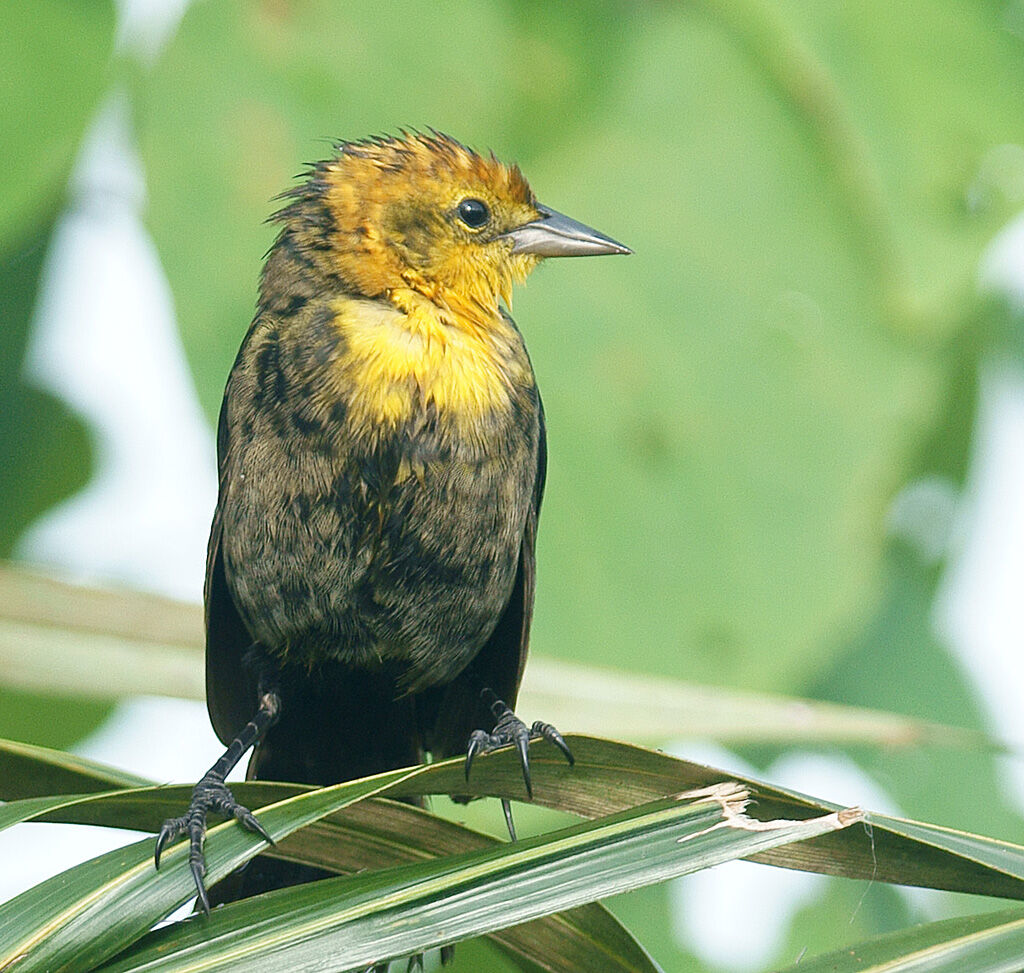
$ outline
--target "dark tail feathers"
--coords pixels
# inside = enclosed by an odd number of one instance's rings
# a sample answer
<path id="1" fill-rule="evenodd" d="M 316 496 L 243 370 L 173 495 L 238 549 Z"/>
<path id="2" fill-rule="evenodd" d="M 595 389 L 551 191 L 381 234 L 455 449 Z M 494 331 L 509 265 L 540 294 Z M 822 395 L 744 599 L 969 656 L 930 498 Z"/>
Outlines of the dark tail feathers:
<path id="1" fill-rule="evenodd" d="M 419 763 L 423 759 L 422 735 L 417 719 L 415 697 L 395 699 L 394 681 L 377 674 L 363 674 L 326 667 L 321 673 L 281 687 L 282 702 L 281 717 L 255 749 L 247 771 L 247 779 L 284 781 L 325 786 Z M 260 855 L 210 890 L 211 905 L 232 901 L 273 889 L 299 884 L 330 875 L 325 871 Z"/>

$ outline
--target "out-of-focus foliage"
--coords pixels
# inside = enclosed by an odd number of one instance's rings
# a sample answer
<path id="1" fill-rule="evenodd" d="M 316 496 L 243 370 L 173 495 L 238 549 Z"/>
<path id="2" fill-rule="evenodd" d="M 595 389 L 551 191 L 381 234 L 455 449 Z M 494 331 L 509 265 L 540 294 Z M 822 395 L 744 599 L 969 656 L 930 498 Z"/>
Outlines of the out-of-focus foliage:
<path id="1" fill-rule="evenodd" d="M 5 498 L 0 513 L 0 556 L 8 556 L 19 533 L 50 506 L 83 486 L 88 475 L 87 448 L 83 431 L 62 404 L 24 382 L 21 376 L 31 316 L 44 256 L 80 138 L 108 82 L 115 14 L 111 3 L 40 0 L 31 4 L 4 4 L 0 37 L 0 138 L 4 162 L 0 170 L 0 416 L 0 494 Z"/>
<path id="2" fill-rule="evenodd" d="M 0 172 L 0 492 L 0 556 L 9 556 L 20 533 L 47 509 L 83 487 L 89 476 L 89 449 L 84 428 L 64 404 L 24 380 L 24 361 L 42 267 L 74 157 L 83 133 L 109 81 L 114 34 L 114 5 L 104 0 L 68 3 L 63 0 L 42 0 L 28 4 L 4 3 L 0 39 L 0 139 L 4 159 Z M 63 726 L 45 715 L 55 702 L 46 696 L 0 691 L 0 725 L 7 733 L 17 728 L 44 744 L 69 745 L 109 709 L 89 703 L 71 709 Z"/>
<path id="3" fill-rule="evenodd" d="M 85 484 L 88 470 L 83 430 L 71 419 L 65 406 L 26 384 L 21 376 L 29 326 L 45 251 L 78 143 L 108 81 L 114 24 L 112 3 L 66 3 L 59 0 L 41 0 L 37 4 L 4 4 L 0 46 L 0 133 L 4 162 L 0 170 L 0 416 L 0 493 L 5 498 L 0 514 L 0 556 L 8 555 L 18 534 L 47 508 Z"/>
<path id="4" fill-rule="evenodd" d="M 286 188 L 301 163 L 330 153 L 328 139 L 429 124 L 520 161 L 542 199 L 626 240 L 636 257 L 545 267 L 516 301 L 548 404 L 552 470 L 540 549 L 542 580 L 535 645 L 543 651 L 616 662 L 624 645 L 644 646 L 634 664 L 714 682 L 789 689 L 826 663 L 837 632 L 854 632 L 879 601 L 885 508 L 918 467 L 917 447 L 942 418 L 974 295 L 972 277 L 981 246 L 1011 211 L 989 155 L 1001 143 L 1024 140 L 1024 123 L 1010 94 L 1024 86 L 1020 40 L 1000 28 L 995 7 L 962 2 L 953 14 L 935 4 L 777 7 L 748 3 L 591 6 L 393 4 L 381 9 L 320 3 L 237 3 L 197 4 L 144 88 L 139 122 L 152 199 L 149 219 L 175 289 L 184 337 L 207 411 L 214 416 L 228 367 L 252 312 L 259 259 L 272 238 L 267 199 Z"/>
<path id="5" fill-rule="evenodd" d="M 1020 1 L 922 0 L 828 4 L 804 0 L 710 0 L 682 3 L 402 0 L 382 6 L 309 0 L 208 0 L 191 5 L 174 39 L 149 69 L 132 73 L 132 97 L 149 193 L 147 220 L 170 280 L 197 389 L 212 422 L 232 358 L 253 311 L 260 260 L 275 231 L 263 222 L 302 164 L 330 153 L 331 140 L 430 125 L 522 164 L 540 198 L 632 245 L 634 257 L 546 265 L 517 296 L 514 310 L 528 340 L 547 406 L 551 465 L 542 527 L 535 652 L 724 685 L 814 695 L 976 728 L 984 724 L 970 687 L 929 624 L 942 550 L 886 535 L 893 501 L 907 486 L 933 475 L 955 496 L 966 469 L 975 414 L 977 364 L 1001 339 L 1005 323 L 975 291 L 978 260 L 985 245 L 1024 203 L 1024 15 Z M 75 146 L 103 87 L 112 28 L 109 4 L 40 2 L 5 8 L 0 77 L 13 82 L 0 121 L 8 165 L 0 176 L 0 364 L 5 507 L 0 519 L 0 553 L 32 519 L 82 481 L 86 445 L 63 411 L 19 380 L 42 249 Z M 1007 807 L 988 754 L 860 749 L 849 751 L 910 815 L 1012 837 L 1021 837 L 1021 820 Z M 801 915 L 789 946 L 823 946 L 851 910 L 864 937 L 905 918 L 889 890 L 871 889 L 866 896 L 841 890 Z M 666 928 L 666 892 L 655 888 L 621 904 L 669 969 L 693 963 Z M 767 771 L 778 750 L 747 748 L 744 755 Z"/>
<path id="6" fill-rule="evenodd" d="M 19 244 L 16 250 L 0 256 L 0 416 L 0 495 L 5 499 L 0 508 L 0 556 L 10 556 L 13 544 L 23 529 L 51 506 L 85 485 L 89 470 L 89 452 L 84 429 L 63 403 L 25 381 L 23 366 L 32 311 L 37 295 L 38 280 L 52 229 L 52 218 Z"/>
<path id="7" fill-rule="evenodd" d="M 0 143 L 3 147 L 4 164 L 0 169 L 0 256 L 20 244 L 51 216 L 64 194 L 67 177 L 80 137 L 107 84 L 113 40 L 114 8 L 108 0 L 35 0 L 31 3 L 5 3 L 2 10 L 3 28 L 0 32 Z"/>

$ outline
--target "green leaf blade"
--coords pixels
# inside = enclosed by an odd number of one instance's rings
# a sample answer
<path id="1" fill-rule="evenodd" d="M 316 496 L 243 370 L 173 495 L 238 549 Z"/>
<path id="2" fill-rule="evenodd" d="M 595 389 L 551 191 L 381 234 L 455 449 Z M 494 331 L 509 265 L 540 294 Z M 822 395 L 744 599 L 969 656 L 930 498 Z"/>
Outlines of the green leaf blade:
<path id="1" fill-rule="evenodd" d="M 801 962 L 779 973 L 964 973 L 1019 973 L 1024 955 L 1024 916 L 1018 908 L 991 914 L 955 918 L 913 927 Z"/>
<path id="2" fill-rule="evenodd" d="M 116 953 L 195 894 L 190 871 L 186 867 L 189 843 L 182 841 L 164 851 L 160 873 L 152 866 L 153 841 L 149 838 L 93 859 L 49 879 L 0 906 L 0 970 L 54 969 L 86 970 Z M 275 841 L 408 775 L 410 771 L 398 771 L 287 798 L 256 813 Z M 206 847 L 207 879 L 212 885 L 256 854 L 264 841 L 232 820 L 210 829 Z"/>
<path id="3" fill-rule="evenodd" d="M 246 969 L 258 972 L 320 969 L 325 955 L 341 968 L 352 968 L 489 932 L 656 881 L 660 881 L 768 847 L 848 826 L 861 818 L 855 813 L 830 815 L 806 821 L 757 826 L 737 812 L 746 792 L 731 783 L 700 791 L 533 839 L 407 869 L 397 878 L 386 872 L 284 890 L 218 909 L 206 924 L 160 930 L 128 955 L 103 968 L 110 973 L 140 970 L 166 971 Z"/>

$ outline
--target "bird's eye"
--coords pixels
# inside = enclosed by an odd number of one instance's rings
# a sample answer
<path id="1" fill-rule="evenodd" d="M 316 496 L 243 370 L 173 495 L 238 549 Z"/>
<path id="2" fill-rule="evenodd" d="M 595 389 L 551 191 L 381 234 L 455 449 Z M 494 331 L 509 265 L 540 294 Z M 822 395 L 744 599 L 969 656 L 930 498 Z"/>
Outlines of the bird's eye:
<path id="1" fill-rule="evenodd" d="M 465 225 L 473 229 L 478 229 L 484 226 L 490 218 L 490 212 L 488 206 L 480 200 L 473 198 L 468 198 L 458 204 L 458 216 Z"/>

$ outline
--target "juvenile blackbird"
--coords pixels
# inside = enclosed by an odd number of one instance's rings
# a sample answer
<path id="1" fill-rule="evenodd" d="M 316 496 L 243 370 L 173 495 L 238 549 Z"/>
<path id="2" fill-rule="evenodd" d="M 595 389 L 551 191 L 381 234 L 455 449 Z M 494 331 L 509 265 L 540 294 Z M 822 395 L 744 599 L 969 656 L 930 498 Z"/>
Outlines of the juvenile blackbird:
<path id="1" fill-rule="evenodd" d="M 191 840 L 190 861 L 202 908 L 209 910 L 203 851 L 207 812 L 230 815 L 263 834 L 257 819 L 233 799 L 224 777 L 251 746 L 248 778 L 328 785 L 420 762 L 426 750 L 440 758 L 465 752 L 467 776 L 474 754 L 511 744 L 518 748 L 529 794 L 527 743 L 543 736 L 573 759 L 557 729 L 540 721 L 529 728 L 512 712 L 526 658 L 534 595 L 536 529 L 545 476 L 545 431 L 542 405 L 522 336 L 506 310 L 512 289 L 543 257 L 630 253 L 625 246 L 539 203 L 518 168 L 478 154 L 445 135 L 413 133 L 338 144 L 335 156 L 312 166 L 275 218 L 282 225 L 262 273 L 257 311 L 227 381 L 218 429 L 219 495 L 210 537 L 205 588 L 207 702 L 212 725 L 228 749 L 196 786 L 188 812 L 163 824 L 155 854 L 180 833 Z M 275 878 L 259 873 L 231 898 L 302 879 L 295 873 Z"/>

